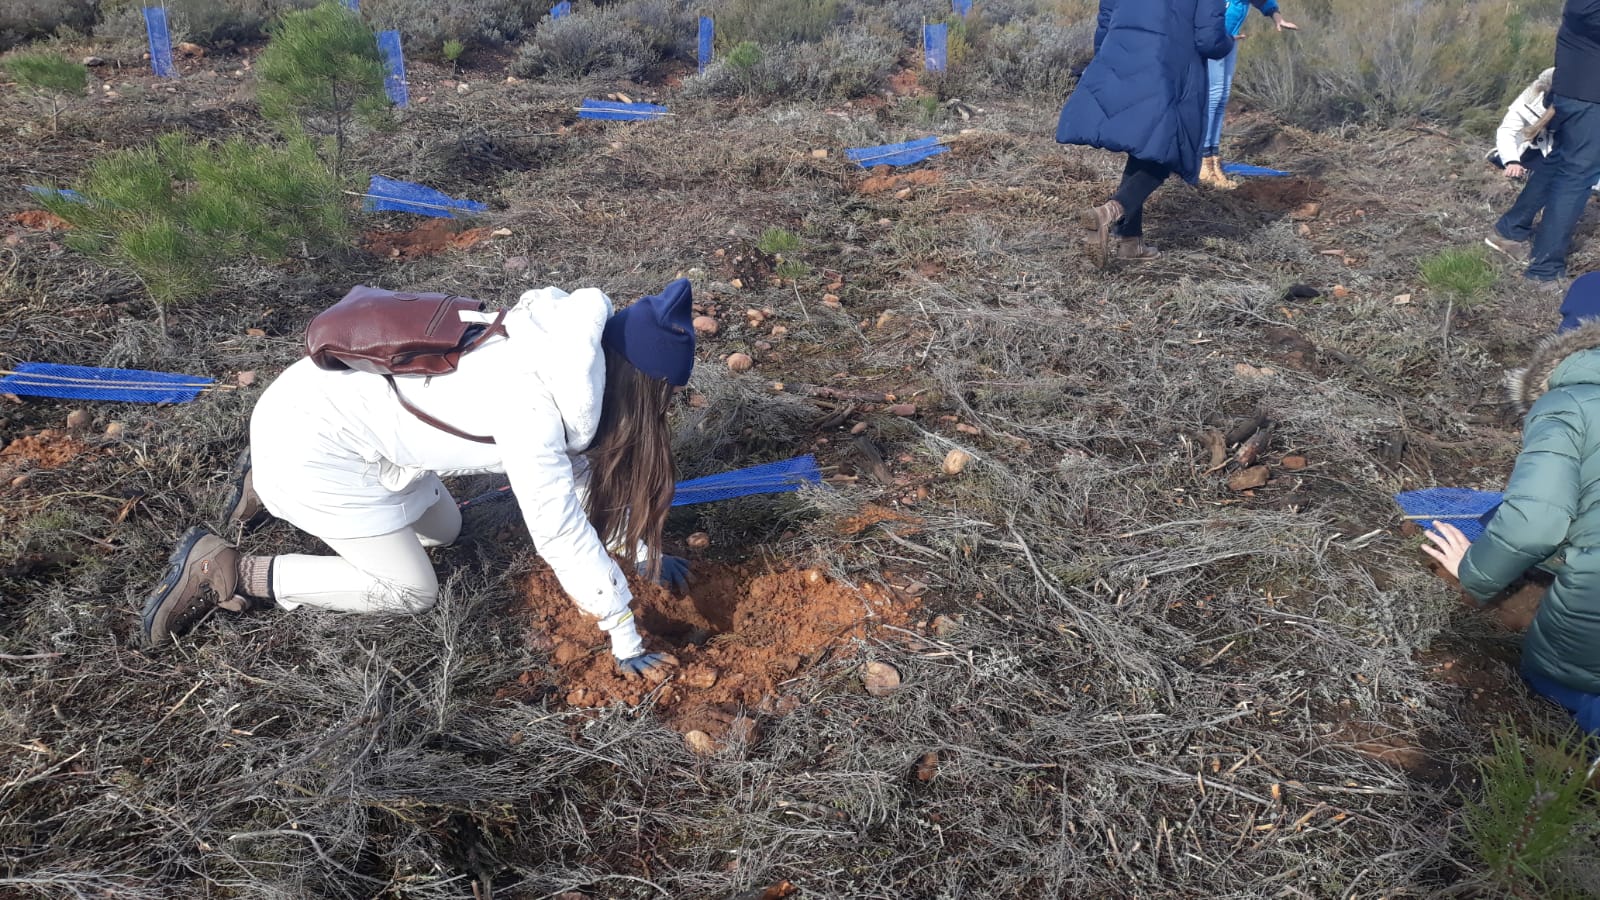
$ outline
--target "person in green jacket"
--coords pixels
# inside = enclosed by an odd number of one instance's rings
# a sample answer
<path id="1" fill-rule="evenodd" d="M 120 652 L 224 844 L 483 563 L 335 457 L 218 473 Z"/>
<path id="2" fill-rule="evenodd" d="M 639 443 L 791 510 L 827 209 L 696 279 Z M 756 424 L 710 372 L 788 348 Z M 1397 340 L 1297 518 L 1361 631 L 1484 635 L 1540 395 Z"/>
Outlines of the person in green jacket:
<path id="1" fill-rule="evenodd" d="M 1424 550 L 1459 580 L 1466 594 L 1481 606 L 1487 604 L 1527 570 L 1541 563 L 1555 572 L 1555 580 L 1543 598 L 1525 638 L 1521 673 L 1534 691 L 1568 709 L 1584 731 L 1600 738 L 1600 271 L 1575 279 L 1561 308 L 1564 318 L 1559 331 L 1540 345 L 1525 368 L 1508 373 L 1507 385 L 1513 401 L 1526 416 L 1523 443 L 1501 503 L 1481 538 L 1471 543 L 1453 525 L 1435 521 Z"/>

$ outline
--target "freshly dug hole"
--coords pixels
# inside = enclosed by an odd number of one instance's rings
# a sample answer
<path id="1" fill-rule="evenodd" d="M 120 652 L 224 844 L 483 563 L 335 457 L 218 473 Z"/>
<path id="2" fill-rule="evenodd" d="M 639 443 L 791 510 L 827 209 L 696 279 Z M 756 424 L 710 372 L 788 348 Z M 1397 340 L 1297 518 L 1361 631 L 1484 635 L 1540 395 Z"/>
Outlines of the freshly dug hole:
<path id="1" fill-rule="evenodd" d="M 828 649 L 848 655 L 853 641 L 884 625 L 905 625 L 919 606 L 915 598 L 897 596 L 872 583 L 856 589 L 830 581 L 815 570 L 789 569 L 774 571 L 754 565 L 696 565 L 690 590 L 682 595 L 631 577 L 636 618 L 649 650 L 673 652 L 683 666 L 655 699 L 655 709 L 669 725 L 682 732 L 698 730 L 718 739 L 726 734 L 740 710 L 780 714 L 788 709 L 780 685 L 820 659 Z M 605 636 L 568 598 L 550 570 L 542 567 L 529 577 L 526 594 L 531 630 L 549 640 L 557 693 L 569 706 L 596 707 L 618 702 L 637 704 L 657 686 L 619 676 Z M 539 679 L 530 672 L 524 683 Z"/>

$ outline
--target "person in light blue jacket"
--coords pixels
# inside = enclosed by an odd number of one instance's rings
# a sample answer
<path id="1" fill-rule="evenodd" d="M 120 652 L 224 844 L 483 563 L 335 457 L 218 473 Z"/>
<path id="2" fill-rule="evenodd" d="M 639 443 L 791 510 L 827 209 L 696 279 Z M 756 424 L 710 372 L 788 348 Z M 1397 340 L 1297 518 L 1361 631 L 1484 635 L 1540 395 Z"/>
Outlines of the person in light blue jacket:
<path id="1" fill-rule="evenodd" d="M 1242 39 L 1241 33 L 1251 5 L 1255 7 L 1265 16 L 1270 17 L 1278 31 L 1298 31 L 1298 26 L 1284 19 L 1275 0 L 1226 0 L 1225 24 L 1229 34 L 1237 39 L 1233 49 L 1225 58 L 1208 61 L 1209 94 L 1206 125 L 1202 145 L 1201 183 L 1215 188 L 1232 189 L 1238 185 L 1222 172 L 1220 154 L 1221 133 L 1238 57 L 1237 40 Z"/>

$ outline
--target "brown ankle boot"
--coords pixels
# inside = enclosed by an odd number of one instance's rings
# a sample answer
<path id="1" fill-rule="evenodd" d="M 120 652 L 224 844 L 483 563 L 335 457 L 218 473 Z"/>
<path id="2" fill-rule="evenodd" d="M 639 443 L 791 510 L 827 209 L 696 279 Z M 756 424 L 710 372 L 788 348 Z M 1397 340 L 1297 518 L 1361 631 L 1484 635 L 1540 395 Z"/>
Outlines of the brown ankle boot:
<path id="1" fill-rule="evenodd" d="M 1087 225 L 1091 224 L 1096 233 L 1095 241 L 1097 265 L 1102 269 L 1108 267 L 1111 254 L 1111 232 L 1114 226 L 1122 220 L 1125 212 L 1121 204 L 1115 200 L 1111 200 L 1106 203 L 1085 211 L 1082 215 L 1083 222 Z"/>
<path id="2" fill-rule="evenodd" d="M 1238 183 L 1228 178 L 1222 169 L 1220 157 L 1216 156 L 1202 157 L 1200 180 L 1203 185 L 1217 190 L 1231 190 L 1237 187 Z"/>
<path id="3" fill-rule="evenodd" d="M 1146 261 L 1158 258 L 1161 254 L 1154 246 L 1144 242 L 1142 238 L 1136 237 L 1132 238 L 1119 238 L 1115 253 L 1116 258 L 1121 261 Z"/>
<path id="4" fill-rule="evenodd" d="M 238 551 L 205 526 L 197 526 L 182 536 L 169 560 L 169 568 L 162 581 L 149 596 L 142 617 L 143 630 L 148 644 L 156 646 L 182 635 L 217 608 L 219 604 L 233 597 L 238 583 Z"/>

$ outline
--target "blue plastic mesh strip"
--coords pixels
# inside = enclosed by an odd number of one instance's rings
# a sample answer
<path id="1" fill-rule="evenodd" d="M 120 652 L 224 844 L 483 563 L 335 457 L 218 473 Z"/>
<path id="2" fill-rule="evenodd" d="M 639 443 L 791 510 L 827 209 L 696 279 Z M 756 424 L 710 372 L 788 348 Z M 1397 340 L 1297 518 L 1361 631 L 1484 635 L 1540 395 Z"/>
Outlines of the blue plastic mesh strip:
<path id="1" fill-rule="evenodd" d="M 947 25 L 943 23 L 924 25 L 925 66 L 928 71 L 945 71 L 948 63 L 947 36 Z"/>
<path id="2" fill-rule="evenodd" d="M 345 0 L 345 6 L 349 9 L 353 11 L 359 12 L 360 6 L 359 0 Z"/>
<path id="3" fill-rule="evenodd" d="M 952 0 L 953 10 L 962 17 L 966 17 L 970 14 L 972 7 L 972 0 Z"/>
<path id="4" fill-rule="evenodd" d="M 400 33 L 396 30 L 387 30 L 378 34 L 377 41 L 380 52 L 384 59 L 386 69 L 385 88 L 387 95 L 394 104 L 400 107 L 407 107 L 409 103 L 409 91 L 407 81 Z"/>
<path id="5" fill-rule="evenodd" d="M 792 459 L 679 482 L 676 486 L 672 506 L 677 507 L 753 495 L 792 492 L 807 484 L 821 483 L 821 474 L 814 456 L 807 455 Z M 509 485 L 457 504 L 461 509 L 513 497 Z"/>
<path id="6" fill-rule="evenodd" d="M 36 196 L 44 198 L 53 197 L 60 197 L 74 202 L 83 203 L 88 201 L 81 193 L 68 189 L 57 189 L 33 185 L 25 185 L 24 190 Z"/>
<path id="7" fill-rule="evenodd" d="M 391 210 L 444 218 L 456 218 L 451 211 L 481 212 L 487 209 L 486 205 L 479 202 L 451 197 L 436 190 L 414 183 L 373 175 L 370 180 L 364 207 L 368 211 Z"/>
<path id="8" fill-rule="evenodd" d="M 920 162 L 933 156 L 947 152 L 949 148 L 941 143 L 937 136 L 933 136 L 906 142 L 861 148 L 847 148 L 846 157 L 866 168 L 882 165 L 899 166 Z"/>
<path id="9" fill-rule="evenodd" d="M 646 103 L 627 103 L 586 98 L 582 101 L 579 111 L 579 118 L 624 121 L 634 121 L 658 118 L 668 113 L 668 107 L 659 105 Z"/>
<path id="10" fill-rule="evenodd" d="M 703 15 L 699 18 L 698 35 L 698 69 L 703 72 L 713 59 L 713 51 L 715 28 L 713 19 Z"/>
<path id="11" fill-rule="evenodd" d="M 1246 176 L 1271 177 L 1284 177 L 1292 174 L 1290 172 L 1242 163 L 1227 163 L 1222 166 L 1224 174 Z"/>
<path id="12" fill-rule="evenodd" d="M 142 10 L 146 25 L 152 68 L 156 76 L 166 78 L 176 77 L 172 60 L 170 36 L 165 7 L 146 7 Z"/>
<path id="13" fill-rule="evenodd" d="M 1447 522 L 1459 528 L 1471 540 L 1475 540 L 1482 535 L 1484 528 L 1497 510 L 1503 498 L 1503 494 L 1462 488 L 1438 487 L 1405 492 L 1395 495 L 1395 499 L 1408 518 L 1416 520 L 1425 527 L 1433 520 Z"/>
<path id="14" fill-rule="evenodd" d="M 105 400 L 145 403 L 179 403 L 192 401 L 201 390 L 214 383 L 212 379 L 199 376 L 150 371 L 25 362 L 17 365 L 13 374 L 0 379 L 0 393 L 77 400 Z"/>
<path id="15" fill-rule="evenodd" d="M 553 19 L 558 19 L 566 16 L 570 14 L 572 10 L 570 0 L 563 0 L 551 9 L 550 16 Z"/>

